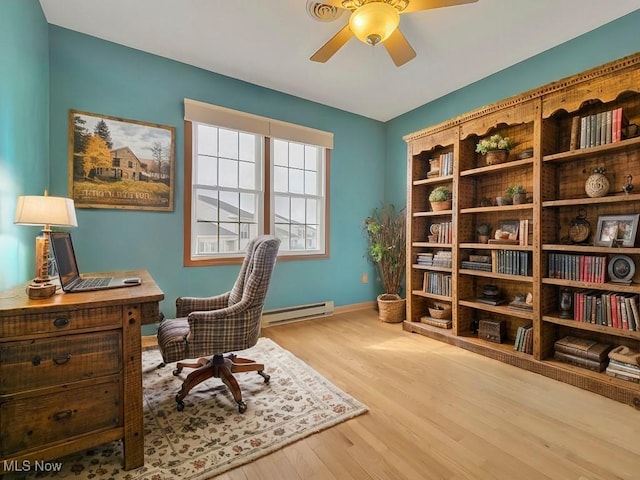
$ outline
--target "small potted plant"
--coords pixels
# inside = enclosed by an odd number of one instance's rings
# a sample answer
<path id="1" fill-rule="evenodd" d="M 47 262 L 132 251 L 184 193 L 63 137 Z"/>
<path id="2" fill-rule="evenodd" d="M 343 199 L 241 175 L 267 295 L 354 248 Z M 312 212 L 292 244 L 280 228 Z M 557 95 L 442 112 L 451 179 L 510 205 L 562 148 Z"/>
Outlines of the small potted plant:
<path id="1" fill-rule="evenodd" d="M 431 205 L 432 210 L 434 211 L 451 210 L 452 200 L 452 192 L 448 187 L 444 186 L 439 186 L 430 192 L 428 199 Z"/>
<path id="2" fill-rule="evenodd" d="M 482 223 L 477 226 L 478 239 L 479 243 L 488 243 L 489 238 L 492 227 L 493 226 L 489 223 Z"/>
<path id="3" fill-rule="evenodd" d="M 515 142 L 508 137 L 503 137 L 497 133 L 487 138 L 480 140 L 476 146 L 476 152 L 485 156 L 486 165 L 492 165 L 502 163 L 506 161 L 509 154 L 509 150 L 515 146 Z"/>
<path id="4" fill-rule="evenodd" d="M 522 204 L 526 203 L 526 189 L 522 185 L 518 184 L 519 185 L 514 185 L 509 187 L 506 191 L 506 195 L 512 197 L 512 204 Z"/>

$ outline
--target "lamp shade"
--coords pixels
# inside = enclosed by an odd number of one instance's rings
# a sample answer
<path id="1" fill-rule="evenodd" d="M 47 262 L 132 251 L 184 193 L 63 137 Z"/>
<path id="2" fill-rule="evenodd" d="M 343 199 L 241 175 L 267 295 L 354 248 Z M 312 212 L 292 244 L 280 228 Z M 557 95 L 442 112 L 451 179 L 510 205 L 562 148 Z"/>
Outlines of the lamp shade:
<path id="1" fill-rule="evenodd" d="M 77 226 L 76 214 L 73 200 L 68 198 L 48 196 L 19 196 L 17 202 L 14 223 L 24 225 L 52 225 L 64 227 Z"/>
<path id="2" fill-rule="evenodd" d="M 349 21 L 349 26 L 354 35 L 361 41 L 368 44 L 373 45 L 384 42 L 393 32 L 399 26 L 399 14 L 398 10 L 388 3 L 380 2 L 372 2 L 364 5 L 356 9 L 351 15 Z"/>

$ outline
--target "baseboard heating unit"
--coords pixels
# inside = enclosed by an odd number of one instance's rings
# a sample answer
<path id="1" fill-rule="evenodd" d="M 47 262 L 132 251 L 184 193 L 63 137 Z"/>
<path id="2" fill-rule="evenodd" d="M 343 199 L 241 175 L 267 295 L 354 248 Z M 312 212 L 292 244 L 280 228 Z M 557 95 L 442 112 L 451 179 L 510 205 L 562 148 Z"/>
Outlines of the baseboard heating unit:
<path id="1" fill-rule="evenodd" d="M 262 323 L 264 327 L 294 322 L 333 315 L 334 309 L 334 301 L 325 301 L 316 303 L 286 307 L 276 309 L 266 310 L 263 312 Z"/>

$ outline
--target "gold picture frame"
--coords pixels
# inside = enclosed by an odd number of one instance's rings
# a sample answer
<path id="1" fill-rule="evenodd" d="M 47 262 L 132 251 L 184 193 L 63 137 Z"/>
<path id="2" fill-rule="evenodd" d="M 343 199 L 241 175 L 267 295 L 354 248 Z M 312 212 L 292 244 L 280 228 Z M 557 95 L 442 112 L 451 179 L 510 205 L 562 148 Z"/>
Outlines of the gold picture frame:
<path id="1" fill-rule="evenodd" d="M 131 209 L 136 210 L 170 211 L 174 210 L 175 168 L 175 127 L 74 110 L 69 110 L 68 153 L 69 175 L 69 194 L 77 208 Z"/>

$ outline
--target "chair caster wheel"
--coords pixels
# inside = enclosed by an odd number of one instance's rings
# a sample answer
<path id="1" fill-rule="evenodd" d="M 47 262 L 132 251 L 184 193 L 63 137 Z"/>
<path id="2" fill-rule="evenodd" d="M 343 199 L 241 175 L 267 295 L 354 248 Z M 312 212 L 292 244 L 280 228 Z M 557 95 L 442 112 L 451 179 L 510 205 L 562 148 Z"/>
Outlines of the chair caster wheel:
<path id="1" fill-rule="evenodd" d="M 238 410 L 241 414 L 246 412 L 247 408 L 247 406 L 245 402 L 243 401 L 239 401 L 238 404 Z"/>
<path id="2" fill-rule="evenodd" d="M 181 368 L 177 368 L 175 369 L 174 369 L 172 373 L 173 373 L 174 376 L 178 376 L 181 372 L 182 370 Z"/>
<path id="3" fill-rule="evenodd" d="M 262 376 L 264 379 L 264 383 L 269 383 L 270 379 L 270 375 L 267 374 L 262 371 L 258 371 L 258 374 Z"/>
<path id="4" fill-rule="evenodd" d="M 177 407 L 177 411 L 183 411 L 185 406 L 183 401 L 179 399 L 179 395 L 176 395 L 175 401 L 176 399 L 177 404 L 176 409 Z"/>

